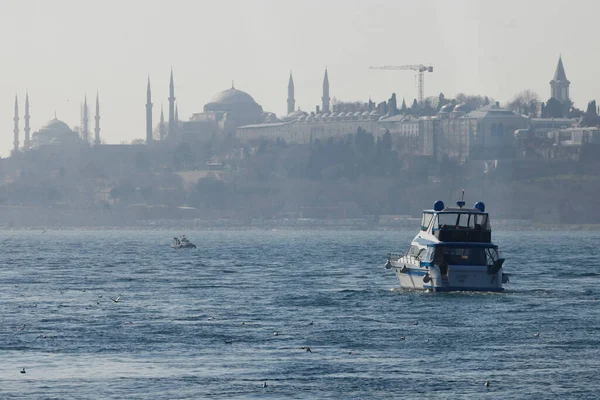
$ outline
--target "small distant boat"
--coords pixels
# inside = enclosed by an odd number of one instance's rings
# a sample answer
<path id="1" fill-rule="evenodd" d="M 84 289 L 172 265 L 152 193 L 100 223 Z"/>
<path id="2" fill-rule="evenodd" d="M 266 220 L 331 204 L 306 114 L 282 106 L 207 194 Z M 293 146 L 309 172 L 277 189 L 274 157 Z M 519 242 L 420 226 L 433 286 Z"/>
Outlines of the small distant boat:
<path id="1" fill-rule="evenodd" d="M 174 238 L 174 242 L 171 246 L 171 247 L 176 249 L 185 248 L 196 248 L 196 245 L 190 242 L 185 235 L 181 235 L 179 238 L 175 237 Z"/>
<path id="2" fill-rule="evenodd" d="M 508 283 L 508 275 L 503 272 L 504 259 L 499 257 L 498 247 L 492 243 L 489 217 L 482 202 L 476 202 L 473 208 L 465 208 L 464 195 L 463 191 L 463 200 L 457 202 L 457 208 L 447 208 L 441 200 L 436 201 L 433 210 L 424 210 L 420 229 L 406 254 L 390 253 L 385 268 L 394 270 L 402 288 L 435 291 L 503 291 L 503 283 Z"/>

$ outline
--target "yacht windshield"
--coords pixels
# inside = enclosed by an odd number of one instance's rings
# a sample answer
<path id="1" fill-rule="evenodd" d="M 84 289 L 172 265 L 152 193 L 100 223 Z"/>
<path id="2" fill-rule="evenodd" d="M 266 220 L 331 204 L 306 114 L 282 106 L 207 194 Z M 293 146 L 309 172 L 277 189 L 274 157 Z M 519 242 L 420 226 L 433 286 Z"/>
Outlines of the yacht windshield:
<path id="1" fill-rule="evenodd" d="M 434 215 L 433 213 L 424 213 L 422 219 L 421 225 L 421 229 L 422 231 L 426 231 L 427 230 Z"/>
<path id="2" fill-rule="evenodd" d="M 441 229 L 470 229 L 489 230 L 489 226 L 487 214 L 453 213 L 441 213 L 438 215 L 439 227 Z"/>

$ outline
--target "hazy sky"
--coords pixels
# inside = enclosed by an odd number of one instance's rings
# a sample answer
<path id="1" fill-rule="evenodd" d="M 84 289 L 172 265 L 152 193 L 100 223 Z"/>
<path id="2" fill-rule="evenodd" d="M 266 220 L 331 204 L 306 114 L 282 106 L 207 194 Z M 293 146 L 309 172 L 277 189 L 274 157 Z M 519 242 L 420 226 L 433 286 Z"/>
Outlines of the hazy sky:
<path id="1" fill-rule="evenodd" d="M 80 105 L 86 92 L 93 111 L 96 90 L 100 92 L 102 137 L 110 144 L 145 137 L 145 94 L 147 75 L 151 77 L 154 107 L 154 121 L 158 121 L 161 103 L 167 108 L 169 70 L 173 66 L 180 119 L 187 120 L 217 93 L 230 87 L 233 79 L 236 88 L 250 93 L 265 110 L 281 114 L 285 113 L 288 73 L 292 69 L 296 88 L 296 105 L 311 111 L 320 101 L 323 70 L 328 66 L 331 96 L 341 100 L 386 100 L 394 92 L 410 101 L 417 95 L 415 75 L 409 71 L 372 71 L 368 66 L 432 63 L 435 73 L 425 75 L 425 95 L 485 94 L 504 103 L 521 90 L 532 89 L 545 101 L 558 57 L 561 53 L 575 105 L 582 108 L 599 94 L 597 25 L 600 3 L 593 1 L 538 1 L 330 0 L 166 1 L 102 0 L 0 1 L 0 33 L 3 39 L 3 58 L 0 82 L 0 120 L 4 132 L 0 137 L 0 156 L 7 156 L 12 147 L 14 94 L 19 94 L 20 140 L 22 146 L 25 91 L 29 89 L 32 133 L 55 115 L 72 127 L 80 124 Z"/>

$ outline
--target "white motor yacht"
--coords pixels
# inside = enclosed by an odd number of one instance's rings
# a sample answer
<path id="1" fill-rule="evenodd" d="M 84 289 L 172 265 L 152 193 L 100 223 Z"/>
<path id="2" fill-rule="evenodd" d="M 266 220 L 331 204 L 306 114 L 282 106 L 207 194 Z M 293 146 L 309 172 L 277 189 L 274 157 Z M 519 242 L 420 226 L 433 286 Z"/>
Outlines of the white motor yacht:
<path id="1" fill-rule="evenodd" d="M 393 269 L 403 288 L 420 290 L 441 291 L 503 291 L 503 283 L 508 283 L 508 277 L 503 270 L 504 259 L 499 257 L 498 247 L 492 243 L 489 216 L 485 211 L 485 204 L 479 201 L 471 208 L 465 208 L 464 195 L 463 191 L 463 200 L 457 202 L 457 208 L 447 208 L 441 200 L 436 201 L 432 210 L 424 210 L 420 230 L 413 240 L 407 253 L 389 253 L 386 269 Z"/>

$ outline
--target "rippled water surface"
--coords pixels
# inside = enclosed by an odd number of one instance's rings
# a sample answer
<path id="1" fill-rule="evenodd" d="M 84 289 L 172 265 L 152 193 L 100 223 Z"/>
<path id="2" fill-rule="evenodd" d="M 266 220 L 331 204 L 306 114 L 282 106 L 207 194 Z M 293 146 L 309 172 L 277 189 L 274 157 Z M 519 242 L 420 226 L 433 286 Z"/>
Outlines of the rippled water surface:
<path id="1" fill-rule="evenodd" d="M 174 232 L 94 231 L 0 232 L 0 398 L 110 399 L 287 398 L 317 399 L 454 398 L 480 399 L 599 398 L 600 343 L 599 232 L 495 232 L 494 239 L 506 256 L 505 270 L 513 275 L 505 293 L 496 294 L 465 293 L 437 294 L 400 291 L 394 274 L 383 268 L 387 251 L 406 250 L 415 232 L 254 231 L 187 232 L 198 249 L 174 250 L 168 247 Z"/>

